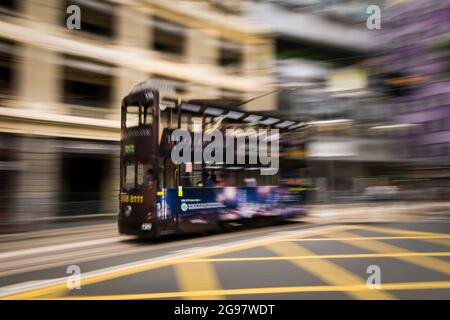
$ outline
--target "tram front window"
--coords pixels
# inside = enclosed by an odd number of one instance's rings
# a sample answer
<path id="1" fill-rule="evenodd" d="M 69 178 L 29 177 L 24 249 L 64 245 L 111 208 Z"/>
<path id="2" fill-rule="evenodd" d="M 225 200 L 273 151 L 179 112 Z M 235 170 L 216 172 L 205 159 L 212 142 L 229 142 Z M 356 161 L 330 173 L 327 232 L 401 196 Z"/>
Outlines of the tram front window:
<path id="1" fill-rule="evenodd" d="M 124 187 L 126 191 L 129 191 L 141 188 L 142 187 L 147 188 L 152 186 L 153 182 L 153 171 L 151 165 L 141 163 L 133 164 L 135 163 L 126 164 L 124 169 L 123 174 Z"/>
<path id="2" fill-rule="evenodd" d="M 144 112 L 143 107 L 140 108 L 136 106 L 129 106 L 127 109 L 126 115 L 126 119 L 125 124 L 126 128 L 130 128 L 139 126 L 144 125 L 151 125 L 153 120 L 152 118 L 151 107 L 147 108 L 147 112 Z"/>
<path id="3" fill-rule="evenodd" d="M 151 185 L 153 180 L 151 176 L 152 174 L 152 155 L 154 154 L 153 137 L 153 120 L 151 107 L 127 106 L 122 129 L 122 184 L 124 191 L 128 192 L 140 189 Z"/>

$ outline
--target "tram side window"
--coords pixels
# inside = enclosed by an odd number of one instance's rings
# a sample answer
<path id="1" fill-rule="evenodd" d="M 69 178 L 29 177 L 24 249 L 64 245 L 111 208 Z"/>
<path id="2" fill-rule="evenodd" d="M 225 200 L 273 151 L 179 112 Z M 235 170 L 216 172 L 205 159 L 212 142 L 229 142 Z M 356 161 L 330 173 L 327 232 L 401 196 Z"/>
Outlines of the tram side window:
<path id="1" fill-rule="evenodd" d="M 182 166 L 181 167 L 181 185 L 184 187 L 200 187 L 202 182 L 201 168 L 201 164 L 194 164 L 190 163 Z"/>
<path id="2" fill-rule="evenodd" d="M 161 133 L 164 128 L 172 128 L 176 127 L 176 120 L 177 122 L 176 115 L 176 111 L 174 108 L 166 107 L 161 107 L 160 112 L 160 120 L 159 118 L 160 123 L 160 127 Z"/>
<path id="3" fill-rule="evenodd" d="M 229 170 L 226 170 L 224 174 L 224 182 L 226 186 L 243 186 L 242 182 L 240 180 L 239 182 L 239 177 L 238 172 Z"/>
<path id="4" fill-rule="evenodd" d="M 137 182 L 139 186 L 143 184 L 146 174 L 146 173 L 144 169 L 144 165 L 141 163 L 139 163 L 137 167 L 138 169 L 138 171 Z"/>
<path id="5" fill-rule="evenodd" d="M 162 185 L 157 187 L 160 188 L 160 187 L 169 188 L 175 188 L 177 184 L 176 185 L 177 177 L 177 166 L 169 159 L 163 159 L 165 160 L 160 159 L 160 160 L 159 182 Z"/>
<path id="6" fill-rule="evenodd" d="M 205 177 L 207 181 L 207 185 L 204 186 L 206 187 L 223 187 L 227 184 L 225 184 L 225 179 L 223 170 L 219 169 L 215 169 L 211 170 L 206 170 L 206 175 Z"/>
<path id="7" fill-rule="evenodd" d="M 278 185 L 279 183 L 278 178 L 279 180 L 279 175 L 277 174 L 275 175 L 258 175 L 257 178 L 258 184 L 261 185 L 267 186 L 274 185 Z"/>
<path id="8" fill-rule="evenodd" d="M 229 170 L 225 171 L 224 176 L 224 183 L 225 185 L 241 187 L 246 187 L 267 186 L 278 185 L 278 175 L 261 175 L 259 168 L 251 170 Z"/>

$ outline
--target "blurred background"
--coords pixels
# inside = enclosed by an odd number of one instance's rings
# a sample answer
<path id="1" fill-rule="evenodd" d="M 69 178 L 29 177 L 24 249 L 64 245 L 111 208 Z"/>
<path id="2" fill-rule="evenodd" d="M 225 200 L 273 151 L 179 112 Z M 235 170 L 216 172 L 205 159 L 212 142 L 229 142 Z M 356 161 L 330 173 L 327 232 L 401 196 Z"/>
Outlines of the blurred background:
<path id="1" fill-rule="evenodd" d="M 176 92 L 162 93 L 166 96 L 175 95 L 185 99 L 218 98 L 238 102 L 273 92 L 242 106 L 246 110 L 261 111 L 305 122 L 304 149 L 296 155 L 305 165 L 302 177 L 316 189 L 310 200 L 310 205 L 382 201 L 437 201 L 450 199 L 450 85 L 449 81 L 450 5 L 449 1 L 413 0 L 408 1 L 320 0 L 199 0 L 195 1 L 131 0 L 0 0 L 0 233 L 25 231 L 56 222 L 116 215 L 119 178 L 120 100 L 134 84 L 150 78 L 161 86 L 176 87 Z M 374 4 L 381 7 L 381 30 L 369 30 L 367 7 Z M 81 7 L 81 29 L 70 30 L 66 24 L 71 14 L 65 11 L 72 4 Z"/>

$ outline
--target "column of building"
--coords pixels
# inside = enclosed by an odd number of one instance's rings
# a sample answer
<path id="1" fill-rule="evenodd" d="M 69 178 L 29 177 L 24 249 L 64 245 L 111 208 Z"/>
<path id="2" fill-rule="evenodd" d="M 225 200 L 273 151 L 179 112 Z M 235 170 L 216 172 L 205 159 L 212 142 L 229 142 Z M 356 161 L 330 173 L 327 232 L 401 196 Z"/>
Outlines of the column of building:
<path id="1" fill-rule="evenodd" d="M 57 204 L 59 200 L 59 193 L 61 177 L 60 172 L 60 155 L 55 149 L 55 140 L 51 138 L 23 135 L 17 139 L 18 158 L 21 170 L 18 172 L 16 186 L 17 190 L 15 203 L 17 219 L 26 221 L 54 214 L 58 211 Z M 58 75 L 59 69 L 55 62 L 58 58 L 56 52 L 36 46 L 27 42 L 21 42 L 19 50 L 20 61 L 18 70 L 19 100 L 18 107 L 23 108 L 23 113 L 31 112 L 41 114 L 47 114 L 53 112 L 59 97 Z M 29 22 L 40 25 L 57 23 L 60 14 L 58 0 L 47 1 L 44 7 L 33 1 L 23 2 L 24 14 L 30 18 Z"/>
<path id="2" fill-rule="evenodd" d="M 257 43 L 247 43 L 242 46 L 242 72 L 243 76 L 262 79 L 261 78 L 267 79 L 267 85 L 261 88 L 261 91 L 248 93 L 244 94 L 244 100 L 249 100 L 261 95 L 265 95 L 257 99 L 246 104 L 245 109 L 248 110 L 265 111 L 277 109 L 277 94 L 272 94 L 266 95 L 265 94 L 274 89 L 276 80 L 274 76 L 272 79 L 273 66 L 271 65 L 273 62 L 272 58 L 274 51 L 272 39 L 268 38 L 266 39 L 262 39 Z"/>
<path id="3" fill-rule="evenodd" d="M 191 28 L 187 30 L 186 57 L 186 62 L 195 65 L 201 65 L 203 68 L 208 66 L 213 70 L 217 68 L 219 53 L 218 39 L 219 34 L 216 30 L 210 29 Z M 187 97 L 195 99 L 202 99 L 215 98 L 219 95 L 217 88 L 210 87 L 206 87 L 202 85 L 191 83 L 187 93 Z"/>

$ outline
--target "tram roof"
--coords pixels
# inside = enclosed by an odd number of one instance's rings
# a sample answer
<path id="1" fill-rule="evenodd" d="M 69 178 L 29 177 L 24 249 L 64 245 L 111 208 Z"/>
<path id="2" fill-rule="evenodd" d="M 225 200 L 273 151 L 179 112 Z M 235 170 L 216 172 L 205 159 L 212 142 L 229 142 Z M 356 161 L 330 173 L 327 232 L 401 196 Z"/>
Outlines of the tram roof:
<path id="1" fill-rule="evenodd" d="M 147 105 L 150 104 L 153 99 L 154 93 L 157 90 L 149 88 L 144 85 L 146 83 L 141 83 L 133 87 L 129 94 L 122 99 L 122 106 L 126 107 L 129 106 Z"/>
<path id="2" fill-rule="evenodd" d="M 273 115 L 269 112 L 257 112 L 246 111 L 239 108 L 239 102 L 230 102 L 229 100 L 213 99 L 195 99 L 182 102 L 180 109 L 195 113 L 205 114 L 213 116 L 225 116 L 226 118 L 241 122 L 246 122 L 250 123 L 254 122 L 261 125 L 272 126 L 281 129 L 295 129 L 300 127 L 304 124 L 299 121 L 295 121 Z"/>
<path id="3" fill-rule="evenodd" d="M 239 108 L 239 102 L 233 102 L 229 100 L 219 99 L 193 99 L 181 102 L 181 109 L 193 113 L 205 114 L 213 116 L 225 116 L 226 118 L 241 122 L 246 122 L 250 123 L 254 122 L 260 125 L 270 126 L 275 128 L 292 130 L 303 126 L 302 121 L 289 120 L 284 117 L 279 117 L 279 113 L 275 111 L 271 113 L 270 111 L 256 112 L 245 111 Z M 139 105 L 149 105 L 151 102 L 155 93 L 162 88 L 154 88 L 152 81 L 145 81 L 134 86 L 128 95 L 124 97 L 122 103 L 124 106 Z"/>

